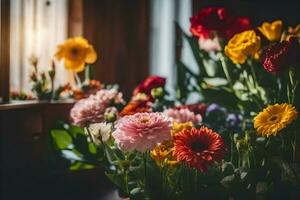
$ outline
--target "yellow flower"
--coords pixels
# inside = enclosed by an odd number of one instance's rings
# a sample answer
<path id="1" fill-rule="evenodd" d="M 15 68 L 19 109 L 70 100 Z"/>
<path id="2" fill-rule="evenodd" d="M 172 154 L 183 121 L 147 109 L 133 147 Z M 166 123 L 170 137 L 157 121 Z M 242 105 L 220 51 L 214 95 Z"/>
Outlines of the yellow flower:
<path id="1" fill-rule="evenodd" d="M 279 131 L 283 129 L 292 122 L 296 118 L 298 113 L 297 113 L 296 109 L 292 105 L 285 103 L 281 104 L 270 105 L 261 112 L 254 118 L 254 127 L 257 131 L 258 134 L 264 136 L 277 135 Z"/>
<path id="2" fill-rule="evenodd" d="M 156 164 L 161 167 L 168 166 L 173 166 L 177 164 L 177 162 L 175 158 L 173 156 L 173 141 L 171 140 L 169 141 L 167 141 L 160 144 L 156 147 L 150 152 L 151 157 L 155 160 Z M 174 122 L 172 126 L 172 130 L 171 133 L 173 137 L 176 133 L 177 133 L 184 130 L 189 130 L 193 127 L 193 123 L 191 122 L 180 123 Z"/>
<path id="3" fill-rule="evenodd" d="M 173 145 L 172 141 L 166 141 L 154 148 L 150 153 L 150 154 L 152 158 L 156 163 L 159 167 L 169 166 L 173 166 L 173 165 L 177 164 L 177 162 L 174 158 L 172 154 L 173 154 Z"/>
<path id="4" fill-rule="evenodd" d="M 282 31 L 282 22 L 281 20 L 277 20 L 271 23 L 265 22 L 264 22 L 261 27 L 258 27 L 259 31 L 270 41 L 272 42 L 280 40 Z"/>
<path id="5" fill-rule="evenodd" d="M 84 71 L 85 63 L 94 63 L 97 59 L 97 55 L 93 47 L 89 44 L 87 40 L 81 37 L 75 37 L 69 39 L 62 44 L 58 46 L 58 49 L 55 55 L 57 59 L 61 60 L 63 58 L 64 62 L 66 68 L 76 72 Z"/>
<path id="6" fill-rule="evenodd" d="M 179 132 L 183 130 L 189 130 L 193 127 L 193 123 L 192 122 L 188 122 L 180 123 L 174 122 L 172 126 L 172 132 L 171 130 L 172 135 L 174 135 Z"/>
<path id="7" fill-rule="evenodd" d="M 297 37 L 300 38 L 300 24 L 298 24 L 295 28 L 289 27 L 288 32 L 289 34 Z"/>
<path id="8" fill-rule="evenodd" d="M 260 48 L 261 42 L 260 37 L 256 35 L 256 34 L 253 30 L 249 30 L 235 35 L 230 39 L 228 43 L 225 47 L 225 53 L 234 63 L 239 64 L 243 64 L 246 60 L 248 55 L 253 57 L 256 56 Z"/>

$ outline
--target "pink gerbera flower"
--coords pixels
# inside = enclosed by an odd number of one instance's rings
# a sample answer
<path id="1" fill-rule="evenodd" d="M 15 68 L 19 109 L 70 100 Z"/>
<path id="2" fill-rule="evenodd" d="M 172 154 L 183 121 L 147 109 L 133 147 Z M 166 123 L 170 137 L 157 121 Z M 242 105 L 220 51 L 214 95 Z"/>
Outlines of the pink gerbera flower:
<path id="1" fill-rule="evenodd" d="M 73 122 L 73 124 L 77 125 L 82 127 L 89 123 L 97 123 L 103 121 L 104 117 L 104 113 L 105 113 L 107 109 L 111 109 L 115 104 L 123 103 L 124 101 L 122 97 L 122 93 L 121 93 L 114 89 L 103 89 L 98 91 L 95 95 L 90 95 L 88 98 L 84 99 L 78 101 L 71 110 L 70 115 Z"/>
<path id="2" fill-rule="evenodd" d="M 136 150 L 142 152 L 144 152 L 148 150 L 152 150 L 157 144 L 167 140 L 171 139 L 171 133 L 170 135 L 171 125 L 171 121 L 167 116 L 162 113 L 136 113 L 136 114 L 123 117 L 118 122 L 116 126 L 116 130 L 112 134 L 116 142 L 121 149 L 125 151 Z"/>
<path id="3" fill-rule="evenodd" d="M 193 122 L 195 124 L 199 124 L 202 120 L 202 118 L 200 114 L 196 114 L 188 109 L 189 108 L 183 108 L 179 109 L 175 108 L 173 108 L 166 110 L 164 113 L 169 116 L 172 120 L 178 123 L 191 122 Z"/>

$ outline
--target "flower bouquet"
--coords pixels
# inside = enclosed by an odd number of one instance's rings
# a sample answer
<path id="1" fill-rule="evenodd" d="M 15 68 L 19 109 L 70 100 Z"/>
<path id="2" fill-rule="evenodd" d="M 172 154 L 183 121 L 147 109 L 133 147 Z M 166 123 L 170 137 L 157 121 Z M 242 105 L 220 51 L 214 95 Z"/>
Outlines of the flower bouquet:
<path id="1" fill-rule="evenodd" d="M 300 180 L 299 127 L 298 111 L 300 106 L 299 97 L 299 70 L 296 65 L 299 64 L 299 26 L 285 30 L 280 20 L 254 28 L 248 18 L 232 16 L 225 8 L 206 8 L 190 19 L 193 38 L 182 32 L 184 38 L 188 40 L 199 67 L 198 72 L 194 72 L 181 61 L 177 62 L 178 79 L 176 99 L 172 99 L 165 88 L 166 79 L 156 76 L 150 76 L 134 89 L 131 100 L 126 104 L 117 88 L 112 86 L 104 86 L 96 93 L 76 103 L 70 113 L 74 125 L 62 124 L 51 131 L 53 145 L 58 152 L 70 161 L 69 166 L 71 170 L 88 169 L 100 166 L 104 170 L 106 175 L 117 187 L 121 196 L 133 199 L 185 200 L 200 199 L 299 199 Z M 185 104 L 191 93 L 200 94 L 200 102 L 193 104 Z"/>

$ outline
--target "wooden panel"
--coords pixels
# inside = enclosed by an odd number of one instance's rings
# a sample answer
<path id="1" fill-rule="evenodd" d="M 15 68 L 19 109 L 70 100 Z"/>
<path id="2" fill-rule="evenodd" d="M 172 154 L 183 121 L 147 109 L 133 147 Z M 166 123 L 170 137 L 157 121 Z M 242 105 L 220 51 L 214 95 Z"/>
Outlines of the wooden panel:
<path id="1" fill-rule="evenodd" d="M 71 37 L 77 36 L 81 36 L 83 31 L 82 29 L 83 23 L 83 0 L 71 0 L 67 2 L 69 3 L 68 10 L 68 36 Z"/>
<path id="2" fill-rule="evenodd" d="M 99 59 L 94 65 L 96 78 L 102 82 L 110 84 L 114 83 L 118 83 L 126 96 L 129 96 L 134 86 L 148 75 L 149 55 L 149 22 L 150 0 L 145 0 L 84 0 L 84 10 L 83 15 L 84 21 L 83 25 L 84 35 L 95 47 L 99 55 Z"/>
<path id="3" fill-rule="evenodd" d="M 0 26 L 1 24 L 0 33 L 0 97 L 5 102 L 9 100 L 9 48 L 10 50 L 9 45 L 10 41 L 9 40 L 10 28 L 9 24 L 10 20 L 10 1 L 8 0 L 2 0 L 0 1 L 1 7 L 1 14 L 0 21 L 1 19 Z M 0 98 L 0 103 L 1 103 L 1 99 Z"/>

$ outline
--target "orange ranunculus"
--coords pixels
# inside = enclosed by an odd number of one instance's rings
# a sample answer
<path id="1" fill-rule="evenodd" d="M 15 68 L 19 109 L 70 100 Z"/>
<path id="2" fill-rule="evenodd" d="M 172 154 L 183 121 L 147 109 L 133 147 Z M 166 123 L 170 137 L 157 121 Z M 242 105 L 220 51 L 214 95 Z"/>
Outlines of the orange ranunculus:
<path id="1" fill-rule="evenodd" d="M 86 63 L 90 63 L 88 64 L 94 63 L 97 59 L 97 55 L 93 47 L 89 44 L 87 40 L 81 37 L 75 37 L 69 39 L 62 44 L 58 46 L 58 49 L 55 55 L 57 59 L 61 60 L 63 58 L 64 62 L 66 68 L 76 72 L 80 72 L 84 70 L 85 64 Z"/>
<path id="2" fill-rule="evenodd" d="M 259 31 L 270 41 L 272 42 L 277 41 L 279 41 L 281 37 L 282 29 L 282 22 L 281 20 L 277 20 L 271 23 L 265 22 L 260 26 L 262 27 L 258 27 Z"/>
<path id="3" fill-rule="evenodd" d="M 228 43 L 225 47 L 225 53 L 234 63 L 239 64 L 243 64 L 246 60 L 248 56 L 250 56 L 255 57 L 260 49 L 261 44 L 261 40 L 259 36 L 256 35 L 255 31 L 251 30 L 247 31 L 245 31 L 241 33 L 234 35 L 234 37 L 230 39 Z"/>

